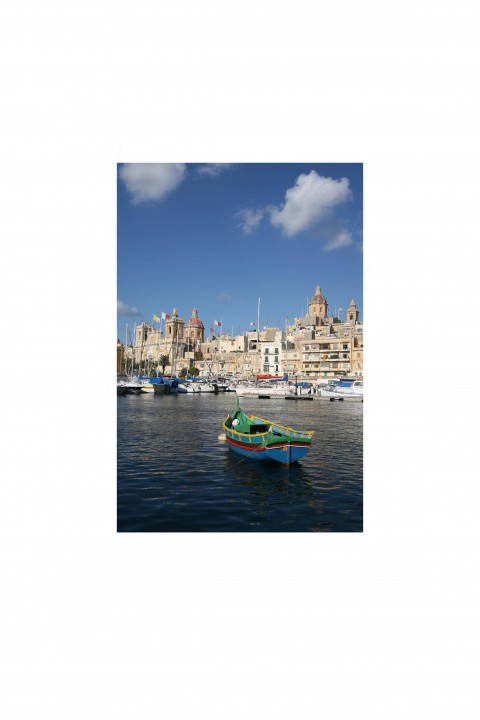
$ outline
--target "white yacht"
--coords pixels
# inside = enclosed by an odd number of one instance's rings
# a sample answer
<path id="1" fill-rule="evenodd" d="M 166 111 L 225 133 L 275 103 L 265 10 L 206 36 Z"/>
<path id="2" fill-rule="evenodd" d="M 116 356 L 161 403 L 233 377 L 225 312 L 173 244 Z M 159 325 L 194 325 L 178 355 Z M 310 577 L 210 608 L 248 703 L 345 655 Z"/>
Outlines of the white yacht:
<path id="1" fill-rule="evenodd" d="M 251 384 L 237 385 L 235 389 L 236 394 L 241 397 L 250 396 L 261 398 L 281 397 L 285 397 L 288 395 L 295 394 L 295 389 L 286 382 L 269 382 L 258 382 L 255 384 Z"/>
<path id="2" fill-rule="evenodd" d="M 317 391 L 320 397 L 324 397 L 336 399 L 345 399 L 363 401 L 363 381 L 358 380 L 353 382 L 350 386 L 332 385 L 320 385 Z"/>

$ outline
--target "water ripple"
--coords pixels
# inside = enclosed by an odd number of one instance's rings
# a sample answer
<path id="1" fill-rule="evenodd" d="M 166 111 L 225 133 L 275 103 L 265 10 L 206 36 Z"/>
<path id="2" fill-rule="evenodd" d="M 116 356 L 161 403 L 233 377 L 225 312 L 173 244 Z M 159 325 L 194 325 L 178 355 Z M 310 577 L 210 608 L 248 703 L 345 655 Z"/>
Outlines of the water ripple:
<path id="1" fill-rule="evenodd" d="M 242 403 L 244 411 L 295 427 L 316 430 L 311 450 L 301 462 L 288 468 L 276 464 L 240 458 L 232 453 L 226 445 L 218 440 L 224 418 L 233 410 L 235 398 L 232 394 L 196 396 L 127 396 L 118 398 L 118 530 L 123 531 L 213 532 L 264 531 L 359 532 L 363 525 L 363 405 L 359 403 L 331 403 L 319 400 L 309 403 L 287 403 L 283 400 L 265 400 L 251 399 Z"/>

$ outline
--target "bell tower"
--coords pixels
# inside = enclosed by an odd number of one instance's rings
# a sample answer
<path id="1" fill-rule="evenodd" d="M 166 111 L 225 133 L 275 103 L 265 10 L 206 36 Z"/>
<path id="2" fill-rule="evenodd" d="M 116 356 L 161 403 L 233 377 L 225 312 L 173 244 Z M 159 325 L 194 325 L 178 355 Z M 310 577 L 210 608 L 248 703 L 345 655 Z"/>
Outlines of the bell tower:
<path id="1" fill-rule="evenodd" d="M 350 304 L 346 312 L 346 321 L 350 323 L 354 324 L 358 323 L 358 320 L 359 312 L 353 299 L 352 299 Z"/>
<path id="2" fill-rule="evenodd" d="M 165 326 L 165 335 L 167 342 L 174 343 L 178 342 L 179 343 L 183 341 L 184 329 L 184 321 L 178 316 L 178 312 L 177 308 L 174 308 L 170 319 L 166 321 Z"/>

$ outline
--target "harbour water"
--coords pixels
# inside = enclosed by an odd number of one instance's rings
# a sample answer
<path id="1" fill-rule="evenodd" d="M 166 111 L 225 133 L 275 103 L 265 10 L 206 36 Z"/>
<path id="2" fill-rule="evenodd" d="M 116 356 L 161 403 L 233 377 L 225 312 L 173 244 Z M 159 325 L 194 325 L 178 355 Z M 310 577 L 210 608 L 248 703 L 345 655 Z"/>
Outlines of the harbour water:
<path id="1" fill-rule="evenodd" d="M 117 492 L 118 532 L 361 532 L 363 528 L 363 402 L 331 402 L 316 398 L 312 401 L 287 401 L 280 399 L 243 398 L 240 405 L 244 411 L 296 428 L 316 431 L 310 452 L 299 462 L 289 467 L 242 457 L 233 453 L 218 437 L 223 431 L 222 422 L 235 407 L 236 393 L 172 395 L 160 396 L 152 394 L 118 396 L 118 461 Z"/>

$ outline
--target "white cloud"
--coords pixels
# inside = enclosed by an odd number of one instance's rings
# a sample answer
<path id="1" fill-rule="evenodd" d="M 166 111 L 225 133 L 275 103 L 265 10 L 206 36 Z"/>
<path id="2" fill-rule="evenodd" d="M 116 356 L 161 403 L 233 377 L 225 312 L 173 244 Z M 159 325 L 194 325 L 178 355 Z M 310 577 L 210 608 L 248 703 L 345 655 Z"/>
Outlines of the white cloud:
<path id="1" fill-rule="evenodd" d="M 228 302 L 232 300 L 232 296 L 226 292 L 221 292 L 221 293 L 217 295 L 217 300 L 221 301 Z"/>
<path id="2" fill-rule="evenodd" d="M 284 205 L 280 208 L 269 208 L 271 222 L 275 227 L 279 227 L 286 236 L 290 237 L 302 231 L 319 225 L 330 217 L 335 207 L 351 199 L 352 194 L 349 188 L 349 181 L 346 177 L 338 181 L 330 178 L 320 176 L 313 169 L 308 175 L 302 174 L 297 178 L 295 186 L 286 191 Z"/>
<path id="3" fill-rule="evenodd" d="M 198 167 L 197 172 L 199 175 L 216 176 L 228 169 L 233 165 L 230 163 L 210 163 Z"/>
<path id="4" fill-rule="evenodd" d="M 131 197 L 133 205 L 151 201 L 161 201 L 183 181 L 186 175 L 186 165 L 181 163 L 129 163 L 121 166 L 119 170 L 120 177 Z"/>
<path id="5" fill-rule="evenodd" d="M 350 232 L 344 230 L 340 230 L 330 238 L 327 241 L 323 247 L 323 250 L 328 251 L 351 245 L 353 242 L 353 240 Z"/>
<path id="6" fill-rule="evenodd" d="M 140 311 L 135 307 L 130 307 L 120 300 L 117 300 L 117 314 L 119 315 L 132 317 L 137 316 L 141 316 Z"/>
<path id="7" fill-rule="evenodd" d="M 245 234 L 250 234 L 254 228 L 258 225 L 264 216 L 266 211 L 265 209 L 254 210 L 250 208 L 246 208 L 238 212 L 236 216 L 240 218 L 241 222 L 239 225 L 242 229 Z"/>

